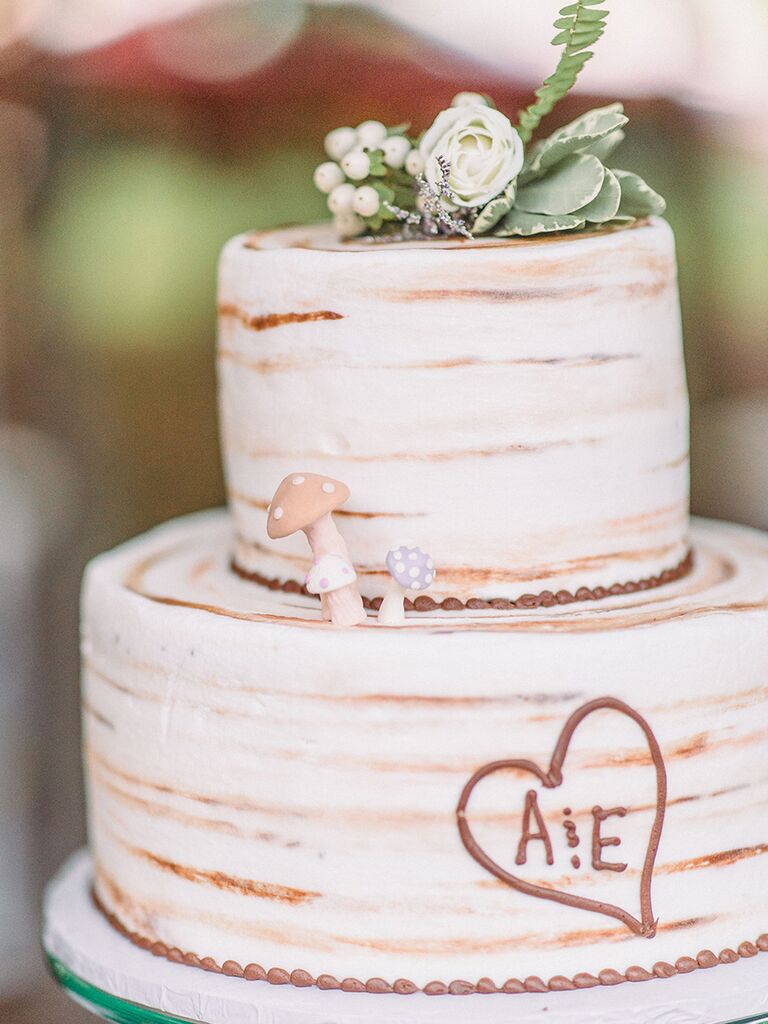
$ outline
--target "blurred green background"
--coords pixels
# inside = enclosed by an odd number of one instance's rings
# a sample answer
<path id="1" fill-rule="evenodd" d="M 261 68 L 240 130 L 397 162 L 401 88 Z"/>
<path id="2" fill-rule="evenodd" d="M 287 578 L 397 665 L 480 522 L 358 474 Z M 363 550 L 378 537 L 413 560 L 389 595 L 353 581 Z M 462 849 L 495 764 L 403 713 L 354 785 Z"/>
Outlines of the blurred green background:
<path id="1" fill-rule="evenodd" d="M 461 88 L 488 93 L 510 114 L 524 104 L 554 59 L 547 46 L 556 5 L 522 0 L 476 0 L 472 4 L 413 0 L 360 4 L 304 3 L 299 0 L 142 0 L 0 0 L 0 420 L 39 429 L 26 442 L 58 463 L 43 469 L 39 503 L 50 508 L 54 537 L 40 575 L 36 601 L 41 751 L 36 805 L 36 886 L 83 837 L 78 757 L 77 590 L 83 563 L 91 555 L 171 516 L 222 502 L 214 370 L 216 262 L 223 242 L 235 232 L 325 217 L 324 201 L 310 181 L 326 130 L 372 117 L 424 128 Z M 722 23 L 706 0 L 636 0 L 616 10 L 594 62 L 555 118 L 560 122 L 597 102 L 625 99 L 632 126 L 621 158 L 666 196 L 679 247 L 680 280 L 693 415 L 693 510 L 768 526 L 768 125 L 768 5 L 762 0 L 739 0 Z M 67 1008 L 33 971 L 30 998 L 0 1013 L 2 1021 L 81 1021 L 82 1011 Z"/>

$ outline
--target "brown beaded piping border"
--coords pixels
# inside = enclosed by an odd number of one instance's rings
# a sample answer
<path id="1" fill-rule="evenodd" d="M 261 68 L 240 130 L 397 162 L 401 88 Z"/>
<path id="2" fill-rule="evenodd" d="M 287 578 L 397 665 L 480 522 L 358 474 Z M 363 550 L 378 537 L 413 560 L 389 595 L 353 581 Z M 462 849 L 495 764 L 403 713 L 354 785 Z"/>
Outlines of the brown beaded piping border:
<path id="1" fill-rule="evenodd" d="M 610 587 L 581 587 L 573 593 L 567 590 L 552 591 L 545 590 L 537 594 L 527 593 L 516 599 L 498 598 L 489 599 L 469 598 L 466 602 L 454 597 L 446 597 L 440 602 L 427 595 L 420 595 L 413 601 L 406 597 L 404 603 L 405 610 L 421 612 L 477 610 L 498 610 L 529 609 L 596 600 L 650 590 L 680 580 L 691 572 L 694 562 L 693 549 L 689 550 L 677 566 L 645 579 L 614 584 Z M 230 562 L 230 569 L 240 577 L 275 591 L 320 598 L 309 594 L 305 587 L 294 580 L 282 581 L 278 578 L 269 578 L 257 572 L 244 569 L 232 558 Z M 363 597 L 364 607 L 368 610 L 378 611 L 383 599 Z"/>
<path id="2" fill-rule="evenodd" d="M 380 978 L 372 978 L 365 982 L 352 978 L 341 980 L 325 973 L 315 977 L 303 970 L 267 969 L 252 963 L 244 967 L 230 959 L 220 965 L 211 957 L 201 957 L 144 937 L 127 929 L 100 901 L 93 888 L 90 893 L 96 906 L 115 929 L 134 944 L 158 957 L 215 973 L 278 985 L 291 985 L 301 988 L 314 986 L 322 990 L 408 995 L 421 992 L 427 995 L 444 995 L 542 993 L 581 989 L 666 978 L 753 957 L 762 952 L 768 952 L 768 933 L 764 933 L 755 942 L 743 941 L 736 950 L 727 947 L 718 955 L 709 950 L 700 951 L 696 957 L 681 956 L 672 964 L 662 961 L 657 962 L 650 971 L 638 966 L 631 966 L 623 973 L 610 969 L 601 970 L 596 976 L 585 972 L 577 973 L 571 980 L 559 974 L 546 982 L 537 976 L 530 976 L 521 981 L 513 977 L 497 987 L 490 978 L 483 978 L 474 984 L 460 979 L 447 983 L 433 981 L 421 988 L 411 981 L 399 979 L 391 984 Z"/>

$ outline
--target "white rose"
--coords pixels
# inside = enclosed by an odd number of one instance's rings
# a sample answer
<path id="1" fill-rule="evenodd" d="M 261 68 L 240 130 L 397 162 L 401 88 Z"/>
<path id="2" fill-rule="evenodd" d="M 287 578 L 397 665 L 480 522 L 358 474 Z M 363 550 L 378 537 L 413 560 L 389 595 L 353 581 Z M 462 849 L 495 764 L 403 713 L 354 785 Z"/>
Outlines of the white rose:
<path id="1" fill-rule="evenodd" d="M 481 207 L 502 192 L 521 170 L 524 156 L 522 140 L 508 118 L 499 111 L 484 104 L 466 104 L 441 111 L 422 139 L 419 149 L 425 164 L 424 175 L 434 188 L 442 177 L 437 157 L 442 156 L 450 165 L 449 183 L 460 206 Z"/>

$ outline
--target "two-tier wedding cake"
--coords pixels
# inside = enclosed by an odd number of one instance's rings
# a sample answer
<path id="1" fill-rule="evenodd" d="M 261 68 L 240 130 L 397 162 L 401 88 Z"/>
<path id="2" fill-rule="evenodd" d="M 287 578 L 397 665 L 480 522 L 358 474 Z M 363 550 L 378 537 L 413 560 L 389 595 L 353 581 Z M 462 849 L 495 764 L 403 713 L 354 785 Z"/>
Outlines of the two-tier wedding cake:
<path id="1" fill-rule="evenodd" d="M 687 403 L 672 231 L 655 213 L 664 203 L 637 176 L 604 165 L 626 119 L 618 105 L 593 112 L 525 151 L 536 109 L 523 112 L 519 132 L 481 97 L 464 93 L 417 143 L 375 122 L 331 133 L 316 182 L 328 194 L 337 224 L 238 236 L 226 245 L 220 266 L 218 375 L 229 508 L 176 520 L 94 561 L 86 577 L 83 619 L 85 753 L 95 901 L 117 928 L 155 955 L 254 981 L 380 993 L 537 992 L 660 979 L 749 958 L 768 948 L 765 742 L 768 735 L 768 537 L 742 527 L 689 520 Z"/>

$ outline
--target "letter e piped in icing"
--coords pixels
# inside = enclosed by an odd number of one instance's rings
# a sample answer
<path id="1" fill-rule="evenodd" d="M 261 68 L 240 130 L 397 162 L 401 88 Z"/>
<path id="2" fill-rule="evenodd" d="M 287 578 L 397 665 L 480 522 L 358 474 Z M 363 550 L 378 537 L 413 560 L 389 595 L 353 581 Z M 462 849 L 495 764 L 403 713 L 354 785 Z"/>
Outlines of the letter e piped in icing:
<path id="1" fill-rule="evenodd" d="M 611 846 L 617 846 L 621 845 L 621 839 L 616 836 L 603 837 L 601 833 L 601 825 L 608 818 L 612 816 L 624 817 L 627 813 L 627 809 L 623 807 L 616 807 L 608 809 L 604 809 L 599 806 L 595 806 L 592 811 L 593 820 L 592 843 L 592 865 L 595 870 L 608 870 L 622 873 L 627 867 L 626 863 L 607 862 L 602 859 L 602 849 Z"/>

